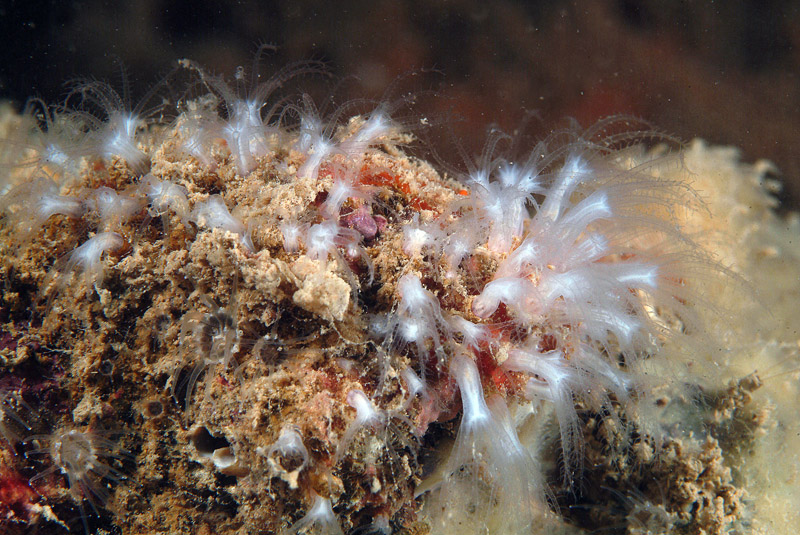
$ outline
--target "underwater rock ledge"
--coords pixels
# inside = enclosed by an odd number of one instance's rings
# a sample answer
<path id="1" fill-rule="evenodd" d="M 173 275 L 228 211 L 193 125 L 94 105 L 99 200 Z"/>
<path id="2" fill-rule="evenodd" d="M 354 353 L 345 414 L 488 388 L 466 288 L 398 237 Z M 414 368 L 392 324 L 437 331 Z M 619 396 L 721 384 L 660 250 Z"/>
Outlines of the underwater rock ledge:
<path id="1" fill-rule="evenodd" d="M 734 149 L 709 147 L 699 140 L 680 147 L 632 120 L 613 117 L 585 130 L 572 126 L 528 147 L 497 131 L 462 176 L 447 177 L 403 149 L 413 139 L 384 102 L 361 115 L 320 117 L 308 98 L 278 100 L 273 94 L 285 72 L 244 93 L 187 62 L 206 94 L 178 103 L 170 122 L 131 108 L 108 86 L 91 81 L 62 108 L 34 102 L 20 115 L 5 105 L 0 116 L 0 271 L 4 287 L 0 313 L 0 525 L 6 533 L 590 533 L 787 533 L 800 519 L 791 506 L 798 495 L 798 320 L 791 310 L 800 292 L 798 217 L 776 217 L 774 169 L 767 163 L 743 164 Z"/>

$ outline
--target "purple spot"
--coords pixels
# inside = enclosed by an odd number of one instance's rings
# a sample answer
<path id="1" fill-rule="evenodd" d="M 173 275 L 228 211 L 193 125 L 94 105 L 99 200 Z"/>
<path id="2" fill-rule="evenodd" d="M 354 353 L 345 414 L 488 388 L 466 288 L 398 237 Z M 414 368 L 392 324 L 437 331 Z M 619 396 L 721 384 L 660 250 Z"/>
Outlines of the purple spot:
<path id="1" fill-rule="evenodd" d="M 386 224 L 385 218 L 378 216 L 373 217 L 367 205 L 362 205 L 354 211 L 348 214 L 342 218 L 345 225 L 356 230 L 363 235 L 366 239 L 373 239 L 377 234 Z"/>

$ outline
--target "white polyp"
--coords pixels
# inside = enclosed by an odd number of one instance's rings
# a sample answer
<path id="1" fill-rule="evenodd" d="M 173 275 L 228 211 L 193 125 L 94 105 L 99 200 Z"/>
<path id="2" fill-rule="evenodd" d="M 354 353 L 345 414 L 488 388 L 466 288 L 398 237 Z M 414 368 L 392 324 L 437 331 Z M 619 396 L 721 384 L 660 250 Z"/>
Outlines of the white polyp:
<path id="1" fill-rule="evenodd" d="M 541 252 L 541 248 L 536 242 L 535 238 L 527 237 L 519 246 L 513 250 L 499 266 L 494 275 L 495 279 L 507 277 L 515 277 L 525 275 L 527 270 L 540 260 Z"/>
<path id="2" fill-rule="evenodd" d="M 141 205 L 138 199 L 128 196 L 118 194 L 115 190 L 107 187 L 100 187 L 94 191 L 91 197 L 90 203 L 101 218 L 101 227 L 106 227 L 115 223 L 125 222 L 139 210 Z"/>
<path id="3" fill-rule="evenodd" d="M 344 535 L 333 510 L 330 499 L 321 497 L 312 490 L 313 502 L 306 515 L 285 531 L 285 535 L 291 535 L 299 533 L 307 528 L 312 527 L 316 528 L 317 532 L 324 535 Z"/>
<path id="4" fill-rule="evenodd" d="M 318 177 L 319 169 L 323 161 L 324 161 L 334 153 L 336 145 L 330 141 L 320 138 L 314 141 L 306 151 L 306 160 L 298 170 L 297 175 L 300 178 L 306 178 L 315 179 Z"/>
<path id="5" fill-rule="evenodd" d="M 476 364 L 468 355 L 461 354 L 454 356 L 450 370 L 458 383 L 462 402 L 462 417 L 456 440 L 446 464 L 444 479 L 438 492 L 432 499 L 439 500 L 434 508 L 433 523 L 447 529 L 457 521 L 462 532 L 507 533 L 527 533 L 540 504 L 541 478 L 534 460 L 520 442 L 504 401 L 498 396 L 493 397 L 490 404 L 485 400 L 479 372 Z"/>
<path id="6" fill-rule="evenodd" d="M 120 234 L 113 232 L 103 232 L 95 235 L 73 251 L 70 255 L 70 265 L 84 271 L 92 272 L 100 264 L 103 253 L 119 250 L 124 244 L 124 239 Z"/>
<path id="7" fill-rule="evenodd" d="M 152 175 L 148 174 L 142 180 L 139 186 L 140 191 L 146 196 L 150 203 L 150 213 L 154 216 L 163 216 L 171 209 L 182 221 L 186 222 L 189 216 L 189 205 L 186 188 L 167 181 L 161 181 Z"/>
<path id="8" fill-rule="evenodd" d="M 136 146 L 135 139 L 135 133 L 142 124 L 141 120 L 129 113 L 123 113 L 115 112 L 110 115 L 102 149 L 104 157 L 109 159 L 114 156 L 122 158 L 134 169 L 140 169 L 146 159 L 146 155 Z"/>
<path id="9" fill-rule="evenodd" d="M 483 421 L 491 417 L 483 393 L 483 389 L 477 367 L 474 361 L 468 357 L 464 356 L 456 356 L 451 366 L 451 370 L 454 375 L 459 386 L 462 402 L 462 426 L 476 426 L 478 421 Z"/>
<path id="10" fill-rule="evenodd" d="M 464 345 L 469 347 L 478 348 L 481 342 L 491 342 L 491 334 L 487 326 L 474 323 L 459 316 L 449 316 L 448 321 L 453 331 L 462 335 Z"/>
<path id="11" fill-rule="evenodd" d="M 487 318 L 495 312 L 502 301 L 516 311 L 525 314 L 534 312 L 530 308 L 537 298 L 536 289 L 531 281 L 525 278 L 509 277 L 504 277 L 488 282 L 482 292 L 473 299 L 472 310 L 475 315 L 481 318 Z"/>
<path id="12" fill-rule="evenodd" d="M 503 368 L 512 371 L 522 372 L 534 375 L 547 375 L 552 377 L 553 373 L 547 373 L 548 371 L 556 369 L 555 363 L 560 362 L 563 357 L 563 352 L 559 351 L 552 351 L 544 353 L 540 353 L 531 351 L 515 350 L 511 350 L 508 357 L 503 363 Z"/>
<path id="13" fill-rule="evenodd" d="M 419 227 L 418 214 L 414 214 L 412 222 L 403 226 L 403 250 L 406 255 L 411 256 L 421 253 L 424 247 L 433 243 L 433 236 L 428 232 Z"/>
<path id="14" fill-rule="evenodd" d="M 655 289 L 657 286 L 658 272 L 658 265 L 638 263 L 627 263 L 613 266 L 613 270 L 616 272 L 615 277 L 617 282 L 630 288 L 644 288 Z"/>
<path id="15" fill-rule="evenodd" d="M 356 420 L 360 425 L 375 424 L 379 424 L 382 420 L 382 414 L 369 399 L 363 391 L 359 389 L 354 389 L 349 391 L 346 397 L 346 401 L 352 408 L 356 409 L 357 415 Z"/>
<path id="16" fill-rule="evenodd" d="M 356 410 L 356 417 L 348 426 L 344 434 L 340 440 L 335 457 L 335 462 L 340 461 L 358 432 L 366 426 L 374 430 L 380 429 L 385 423 L 385 416 L 384 412 L 376 407 L 361 389 L 353 389 L 348 392 L 346 398 L 347 404 Z"/>
<path id="17" fill-rule="evenodd" d="M 474 249 L 475 243 L 474 236 L 468 234 L 466 230 L 450 234 L 448 243 L 444 248 L 444 253 L 449 266 L 452 271 L 457 270 L 462 260 Z"/>
<path id="18" fill-rule="evenodd" d="M 411 367 L 406 367 L 401 371 L 401 376 L 404 380 L 409 397 L 407 404 L 411 402 L 416 396 L 424 392 L 425 386 L 420 377 L 415 373 Z"/>
<path id="19" fill-rule="evenodd" d="M 418 318 L 411 317 L 409 318 L 404 318 L 399 321 L 399 333 L 402 339 L 407 342 L 418 342 L 424 339 L 423 333 L 426 331 L 425 327 Z"/>
<path id="20" fill-rule="evenodd" d="M 432 296 L 423 287 L 420 280 L 416 275 L 407 274 L 399 279 L 397 286 L 401 299 L 401 307 L 408 312 L 424 308 L 428 308 L 431 306 Z"/>
<path id="21" fill-rule="evenodd" d="M 237 219 L 231 215 L 220 195 L 212 195 L 204 202 L 197 203 L 191 213 L 191 220 L 199 226 L 211 229 L 219 228 L 239 235 L 243 245 L 244 245 L 253 253 L 254 248 L 249 234 L 245 226 Z"/>
<path id="22" fill-rule="evenodd" d="M 588 163 L 582 157 L 569 157 L 560 170 L 556 184 L 548 191 L 546 196 L 537 215 L 538 216 L 551 221 L 557 220 L 567 206 L 570 196 L 576 187 L 589 176 L 590 170 Z"/>
<path id="23" fill-rule="evenodd" d="M 591 279 L 584 270 L 579 268 L 563 273 L 549 273 L 541 278 L 538 288 L 541 296 L 543 307 L 548 308 L 553 304 L 556 299 L 562 297 L 568 302 L 582 302 L 590 299 L 594 292 L 598 293 L 596 288 L 592 284 Z"/>
<path id="24" fill-rule="evenodd" d="M 43 222 L 53 215 L 60 214 L 75 218 L 81 217 L 84 211 L 83 204 L 80 200 L 72 197 L 58 195 L 48 192 L 40 196 L 36 201 L 36 205 L 37 220 Z"/>
<path id="25" fill-rule="evenodd" d="M 279 226 L 283 239 L 283 247 L 286 252 L 294 253 L 300 250 L 300 241 L 303 231 L 303 227 L 298 223 L 290 221 L 284 221 Z"/>
<path id="26" fill-rule="evenodd" d="M 382 138 L 386 137 L 392 131 L 393 127 L 391 120 L 383 109 L 380 107 L 373 111 L 370 116 L 352 136 L 342 141 L 339 146 L 341 151 L 350 159 L 359 159 L 363 157 L 368 149 L 375 144 Z"/>
<path id="27" fill-rule="evenodd" d="M 309 464 L 309 453 L 303 442 L 299 429 L 296 425 L 288 424 L 282 427 L 278 438 L 275 443 L 271 446 L 267 452 L 267 457 L 272 457 L 277 453 L 284 457 L 297 456 L 301 458 L 303 462 L 295 469 L 296 473 L 301 471 Z"/>
<path id="28" fill-rule="evenodd" d="M 340 227 L 336 221 L 326 220 L 321 223 L 313 225 L 309 228 L 306 234 L 306 243 L 307 255 L 314 260 L 327 260 L 330 254 L 336 251 L 336 239 L 339 234 Z"/>
<path id="29" fill-rule="evenodd" d="M 612 218 L 614 214 L 609 200 L 608 195 L 605 191 L 597 191 L 581 201 L 564 214 L 560 222 L 565 232 L 567 241 L 571 241 L 577 238 L 580 233 L 589 225 L 599 220 Z"/>

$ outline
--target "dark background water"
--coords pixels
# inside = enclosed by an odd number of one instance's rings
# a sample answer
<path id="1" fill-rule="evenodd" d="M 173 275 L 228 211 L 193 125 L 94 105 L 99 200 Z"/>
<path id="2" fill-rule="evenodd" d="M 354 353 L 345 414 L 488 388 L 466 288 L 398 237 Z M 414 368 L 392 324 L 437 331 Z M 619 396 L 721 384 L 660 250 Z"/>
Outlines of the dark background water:
<path id="1" fill-rule="evenodd" d="M 33 94 L 55 103 L 65 97 L 64 81 L 77 77 L 96 77 L 121 87 L 120 64 L 128 71 L 134 100 L 176 66 L 177 58 L 192 58 L 213 72 L 232 74 L 238 65 L 249 65 L 260 42 L 274 44 L 278 49 L 265 57 L 264 74 L 295 60 L 324 60 L 334 77 L 305 77 L 300 85 L 319 99 L 331 91 L 332 80 L 346 80 L 337 91 L 339 102 L 353 97 L 397 98 L 404 89 L 420 92 L 418 113 L 446 118 L 469 152 L 479 151 L 490 122 L 511 130 L 528 110 L 538 112 L 533 128 L 543 132 L 567 115 L 586 125 L 615 112 L 635 114 L 686 140 L 699 136 L 712 142 L 740 146 L 747 161 L 766 156 L 777 163 L 787 184 L 786 199 L 800 200 L 800 7 L 791 0 L 746 0 L 734 2 L 642 0 L 559 1 L 533 2 L 469 0 L 437 1 L 240 1 L 142 0 L 122 3 L 91 0 L 80 2 L 0 1 L 0 96 L 22 103 Z"/>

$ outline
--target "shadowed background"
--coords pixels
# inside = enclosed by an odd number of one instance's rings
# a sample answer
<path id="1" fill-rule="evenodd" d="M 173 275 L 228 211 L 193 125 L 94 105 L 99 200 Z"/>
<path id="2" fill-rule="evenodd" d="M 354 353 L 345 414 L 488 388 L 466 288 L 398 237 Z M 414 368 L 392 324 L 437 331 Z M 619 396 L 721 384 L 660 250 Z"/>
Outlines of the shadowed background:
<path id="1" fill-rule="evenodd" d="M 527 110 L 538 113 L 533 128 L 543 135 L 568 115 L 585 126 L 608 114 L 630 113 L 651 121 L 654 125 L 685 140 L 700 136 L 714 143 L 740 146 L 745 159 L 769 158 L 779 166 L 786 184 L 785 200 L 800 206 L 800 51 L 800 8 L 791 0 L 747 0 L 727 3 L 630 0 L 519 2 L 508 0 L 488 4 L 482 0 L 424 1 L 241 1 L 145 0 L 120 4 L 95 0 L 79 2 L 22 2 L 14 0 L 0 4 L 0 95 L 21 105 L 33 94 L 55 103 L 65 98 L 64 80 L 88 76 L 106 80 L 120 88 L 120 61 L 129 73 L 133 101 L 173 68 L 178 58 L 191 58 L 212 71 L 231 75 L 238 65 L 249 66 L 259 43 L 277 44 L 277 51 L 267 54 L 262 71 L 266 75 L 294 60 L 323 59 L 336 80 L 349 79 L 337 92 L 337 102 L 356 97 L 381 98 L 397 78 L 419 69 L 417 76 L 402 78 L 402 88 L 420 91 L 419 113 L 453 118 L 451 128 L 469 152 L 479 152 L 489 123 L 513 130 Z M 333 85 L 328 78 L 306 76 L 298 86 L 322 100 Z"/>

